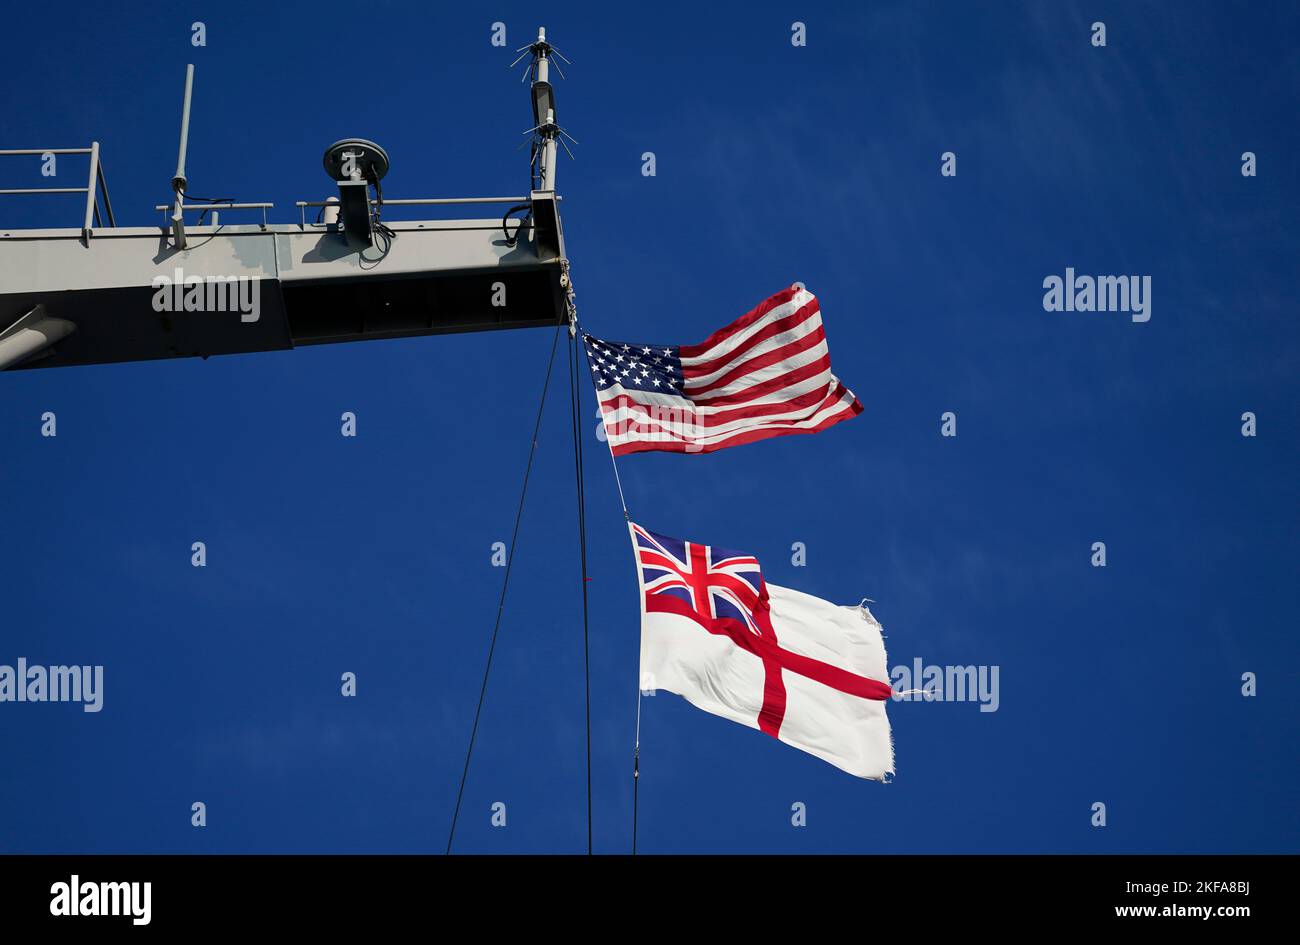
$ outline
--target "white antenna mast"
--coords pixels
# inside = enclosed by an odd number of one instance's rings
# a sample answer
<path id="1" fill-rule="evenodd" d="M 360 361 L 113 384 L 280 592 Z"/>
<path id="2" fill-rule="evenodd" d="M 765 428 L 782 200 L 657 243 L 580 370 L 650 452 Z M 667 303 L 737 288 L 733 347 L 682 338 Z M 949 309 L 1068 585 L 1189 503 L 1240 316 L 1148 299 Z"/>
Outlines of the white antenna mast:
<path id="1" fill-rule="evenodd" d="M 569 63 L 568 59 L 557 49 L 547 41 L 545 27 L 540 27 L 537 39 L 529 45 L 516 50 L 522 54 L 512 63 L 512 67 L 530 55 L 532 59 L 525 71 L 524 78 L 532 77 L 532 95 L 534 126 L 524 133 L 535 135 L 534 152 L 535 175 L 537 179 L 536 191 L 555 193 L 557 143 L 565 148 L 571 159 L 573 154 L 560 136 L 578 143 L 557 124 L 554 89 L 549 80 L 550 67 L 554 64 L 557 72 L 563 77 L 563 71 L 553 59 Z"/>

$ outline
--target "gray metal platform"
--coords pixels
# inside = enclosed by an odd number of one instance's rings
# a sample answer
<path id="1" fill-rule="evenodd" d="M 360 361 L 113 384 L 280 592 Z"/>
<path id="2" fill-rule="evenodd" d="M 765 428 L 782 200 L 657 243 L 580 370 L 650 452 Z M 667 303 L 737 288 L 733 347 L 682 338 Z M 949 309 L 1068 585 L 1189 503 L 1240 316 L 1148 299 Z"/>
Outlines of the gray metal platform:
<path id="1" fill-rule="evenodd" d="M 81 229 L 0 230 L 0 368 L 53 367 L 283 350 L 301 345 L 564 324 L 571 317 L 571 295 L 555 179 L 557 147 L 565 133 L 556 122 L 548 61 L 558 54 L 541 29 L 514 64 L 529 58 L 534 126 L 528 130 L 530 189 L 526 197 L 384 199 L 381 181 L 390 167 L 389 153 L 369 138 L 344 138 L 327 147 L 321 164 L 339 193 L 323 202 L 297 202 L 299 224 L 268 224 L 269 204 L 190 197 L 185 173 L 195 66 L 186 67 L 176 171 L 169 183 L 175 199 L 154 209 L 169 214 L 163 227 L 116 227 L 98 141 L 85 148 L 0 150 L 0 156 L 54 161 L 57 155 L 88 156 L 86 187 L 0 188 L 0 196 L 84 194 L 84 214 Z M 504 218 L 380 222 L 386 207 L 436 206 L 504 205 Z M 261 224 L 225 224 L 219 217 L 260 211 Z M 307 210 L 319 208 L 318 222 L 309 223 Z"/>
<path id="2" fill-rule="evenodd" d="M 386 254 L 377 245 L 358 252 L 339 231 L 317 225 L 227 225 L 188 228 L 187 249 L 174 249 L 170 228 L 99 228 L 85 241 L 81 230 L 0 230 L 0 326 L 11 324 L 40 303 L 49 316 L 73 321 L 77 329 L 45 355 L 14 367 L 48 367 L 287 349 L 299 345 L 549 325 L 566 320 L 560 256 L 526 226 L 510 248 L 499 219 L 390 222 L 394 236 Z M 178 268 L 184 278 L 258 279 L 256 321 L 240 311 L 155 311 L 156 277 L 176 281 Z"/>

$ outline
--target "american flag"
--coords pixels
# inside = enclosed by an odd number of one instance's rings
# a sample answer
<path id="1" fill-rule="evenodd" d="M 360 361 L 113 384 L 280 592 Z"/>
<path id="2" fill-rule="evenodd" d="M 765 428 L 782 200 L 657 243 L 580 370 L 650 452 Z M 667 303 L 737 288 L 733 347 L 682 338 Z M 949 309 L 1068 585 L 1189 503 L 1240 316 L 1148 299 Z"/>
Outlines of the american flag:
<path id="1" fill-rule="evenodd" d="M 605 341 L 589 334 L 583 336 L 609 442 L 615 455 L 646 451 L 704 453 L 780 435 L 817 432 L 862 412 L 856 397 L 833 375 L 817 299 L 805 289 L 794 286 L 771 297 L 700 344 L 678 346 Z"/>

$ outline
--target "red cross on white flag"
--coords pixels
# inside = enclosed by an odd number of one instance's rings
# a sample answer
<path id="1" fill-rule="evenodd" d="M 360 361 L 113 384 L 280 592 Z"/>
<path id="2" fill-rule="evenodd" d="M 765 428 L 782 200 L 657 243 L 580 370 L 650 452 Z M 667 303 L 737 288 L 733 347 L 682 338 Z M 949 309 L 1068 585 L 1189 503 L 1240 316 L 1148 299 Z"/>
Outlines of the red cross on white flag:
<path id="1" fill-rule="evenodd" d="M 892 741 L 884 704 L 892 695 L 880 625 L 865 607 L 841 607 L 804 593 L 765 583 L 755 557 L 660 535 L 632 523 L 631 534 L 638 561 L 642 605 L 641 688 L 675 692 L 699 708 L 759 730 L 860 777 L 882 780 L 893 771 Z"/>

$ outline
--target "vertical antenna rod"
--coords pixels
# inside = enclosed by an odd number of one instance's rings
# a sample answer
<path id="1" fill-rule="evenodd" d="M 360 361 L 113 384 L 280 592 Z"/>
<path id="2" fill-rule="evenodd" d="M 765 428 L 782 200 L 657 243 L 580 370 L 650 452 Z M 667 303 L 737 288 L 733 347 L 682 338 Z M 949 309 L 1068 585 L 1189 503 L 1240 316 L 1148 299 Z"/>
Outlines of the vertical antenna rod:
<path id="1" fill-rule="evenodd" d="M 187 64 L 177 166 L 172 182 L 172 186 L 175 196 L 174 207 L 171 221 L 175 248 L 186 249 L 186 239 L 183 215 L 183 194 L 187 187 L 186 171 L 185 166 L 186 162 L 194 69 L 194 64 Z"/>
<path id="2" fill-rule="evenodd" d="M 178 194 L 187 187 L 186 171 L 186 162 L 194 69 L 194 64 L 187 64 L 184 92 L 177 167 L 172 182 L 173 188 Z"/>

